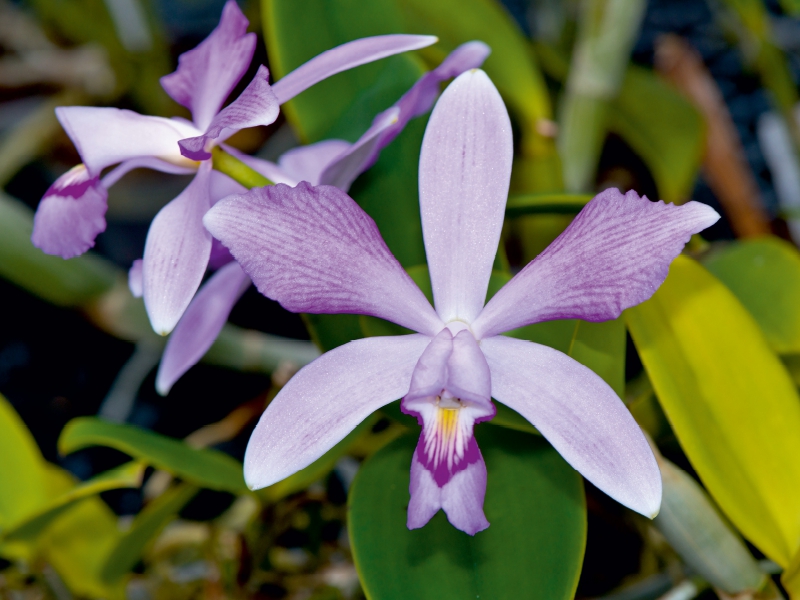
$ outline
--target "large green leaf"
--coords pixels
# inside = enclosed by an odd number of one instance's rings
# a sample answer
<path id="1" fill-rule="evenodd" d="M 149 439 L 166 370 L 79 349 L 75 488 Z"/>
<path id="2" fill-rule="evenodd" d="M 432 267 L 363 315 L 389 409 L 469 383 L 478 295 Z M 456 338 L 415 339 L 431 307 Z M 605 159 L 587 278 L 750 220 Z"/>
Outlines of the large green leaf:
<path id="1" fill-rule="evenodd" d="M 647 164 L 654 177 L 661 198 L 668 202 L 682 202 L 686 200 L 694 187 L 705 149 L 705 128 L 702 118 L 695 108 L 677 91 L 649 70 L 631 66 L 627 70 L 617 97 L 609 106 L 608 129 L 620 135 Z"/>
<path id="2" fill-rule="evenodd" d="M 402 18 L 391 0 L 373 0 L 367 3 L 354 0 L 262 0 L 263 29 L 267 44 L 271 69 L 275 78 L 280 78 L 318 54 L 343 43 L 362 37 L 401 32 Z M 357 116 L 357 135 L 366 130 L 375 114 L 391 105 L 408 89 L 408 75 L 419 69 L 408 56 L 402 55 L 388 58 L 340 73 L 315 85 L 284 105 L 282 109 L 303 140 L 313 142 L 326 137 L 335 124 L 352 106 L 359 104 L 366 112 Z M 372 89 L 380 81 L 372 95 L 372 102 L 365 101 L 363 95 L 366 90 Z"/>
<path id="3" fill-rule="evenodd" d="M 736 526 L 759 550 L 784 567 L 795 553 L 800 534 L 800 398 L 786 370 L 770 348 L 754 319 L 721 282 L 693 260 L 681 255 L 672 264 L 666 281 L 650 300 L 625 311 L 626 322 L 658 398 L 685 453 L 716 502 Z"/>
<path id="4" fill-rule="evenodd" d="M 774 237 L 737 241 L 719 251 L 710 254 L 702 263 L 732 291 L 753 316 L 761 328 L 771 346 L 776 352 L 784 354 L 800 354 L 800 255 L 794 245 Z"/>
<path id="5" fill-rule="evenodd" d="M 120 538 L 108 554 L 100 573 L 102 580 L 109 585 L 113 585 L 120 581 L 122 577 L 132 569 L 139 560 L 146 547 L 167 524 L 175 518 L 177 514 L 194 496 L 199 489 L 189 484 L 182 484 L 168 490 L 149 504 L 136 518 L 130 529 Z"/>
<path id="6" fill-rule="evenodd" d="M 22 519 L 47 502 L 45 462 L 32 435 L 8 401 L 0 394 L 0 463 L 0 527 L 4 528 Z"/>
<path id="7" fill-rule="evenodd" d="M 441 511 L 422 529 L 410 531 L 406 528 L 410 462 L 417 440 L 415 435 L 404 436 L 386 446 L 370 458 L 358 473 L 349 497 L 349 532 L 356 563 L 367 597 L 372 600 L 409 599 L 517 598 L 524 594 L 553 600 L 573 598 L 582 561 L 586 530 L 583 488 L 580 476 L 541 438 L 511 431 L 479 426 L 475 431 L 489 472 L 484 510 L 491 527 L 473 537 L 451 527 Z"/>
<path id="8" fill-rule="evenodd" d="M 133 426 L 114 423 L 91 417 L 82 417 L 71 420 L 64 429 L 58 441 L 59 451 L 65 454 L 87 447 L 100 445 L 114 448 L 202 487 L 239 494 L 249 492 L 243 480 L 242 464 L 229 456 L 216 450 L 192 448 L 184 442 Z"/>

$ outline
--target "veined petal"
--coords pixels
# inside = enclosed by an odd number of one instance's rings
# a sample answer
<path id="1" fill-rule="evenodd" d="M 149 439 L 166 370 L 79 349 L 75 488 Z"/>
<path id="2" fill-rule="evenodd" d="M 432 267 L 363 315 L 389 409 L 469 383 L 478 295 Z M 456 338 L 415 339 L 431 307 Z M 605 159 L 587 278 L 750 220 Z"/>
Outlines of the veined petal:
<path id="1" fill-rule="evenodd" d="M 160 210 L 152 222 L 146 240 L 143 262 L 143 293 L 146 309 L 154 330 L 162 335 L 168 334 L 176 325 L 200 285 L 207 266 L 211 248 L 211 236 L 203 226 L 202 217 L 210 206 L 209 183 L 211 163 L 203 163 L 193 181 L 181 194 Z"/>
<path id="2" fill-rule="evenodd" d="M 251 82 L 237 98 L 214 117 L 203 135 L 181 140 L 179 144 L 181 154 L 193 160 L 206 160 L 211 157 L 207 149 L 211 141 L 220 138 L 224 139 L 236 131 L 246 128 L 261 125 L 269 125 L 274 122 L 279 113 L 279 104 L 268 83 L 269 70 L 262 65 Z"/>
<path id="3" fill-rule="evenodd" d="M 246 34 L 249 23 L 234 0 L 227 0 L 219 24 L 203 42 L 193 49 L 180 55 L 178 70 L 161 78 L 162 87 L 177 102 L 190 110 L 195 124 L 201 130 L 205 130 L 219 110 L 225 100 L 246 71 L 252 58 L 257 40 L 254 33 Z"/>
<path id="4" fill-rule="evenodd" d="M 363 38 L 346 43 L 319 54 L 282 78 L 273 85 L 272 90 L 281 105 L 313 85 L 337 73 L 402 52 L 423 48 L 438 41 L 436 37 L 415 35 L 393 34 Z"/>
<path id="5" fill-rule="evenodd" d="M 381 148 L 385 146 L 383 139 L 384 133 L 397 123 L 400 110 L 395 106 L 378 115 L 371 126 L 360 139 L 328 165 L 320 175 L 320 183 L 334 186 L 346 192 L 354 180 L 375 162 Z"/>
<path id="6" fill-rule="evenodd" d="M 597 487 L 622 504 L 650 518 L 658 513 L 661 500 L 661 476 L 654 456 L 638 425 L 614 391 L 594 372 L 557 350 L 530 342 L 499 336 L 483 339 L 481 346 L 491 371 L 493 397 L 514 409 L 531 422 L 570 464 Z"/>
<path id="7" fill-rule="evenodd" d="M 490 526 L 483 512 L 483 505 L 486 489 L 487 474 L 485 464 L 478 450 L 479 459 L 457 474 L 443 487 L 438 486 L 431 473 L 419 460 L 415 451 L 412 459 L 410 485 L 409 489 L 411 497 L 408 508 L 407 527 L 412 530 L 422 527 L 442 508 L 453 526 L 472 536 Z M 472 443 L 477 447 L 473 438 Z"/>
<path id="8" fill-rule="evenodd" d="M 143 274 L 142 269 L 143 263 L 143 259 L 136 259 L 129 270 L 128 275 L 128 283 L 131 293 L 134 297 L 139 298 L 143 296 Z"/>
<path id="9" fill-rule="evenodd" d="M 243 195 L 230 197 L 219 202 L 207 213 L 204 222 L 211 234 L 225 244 L 252 279 L 262 294 L 281 303 L 287 309 L 295 312 L 364 314 L 380 317 L 429 335 L 437 334 L 443 326 L 423 294 L 388 250 L 373 220 L 345 193 L 331 186 L 314 187 L 302 181 L 296 188 L 280 185 L 257 188 Z"/>
<path id="10" fill-rule="evenodd" d="M 477 338 L 489 336 L 531 323 L 549 320 L 578 318 L 589 321 L 602 321 L 617 318 L 624 309 L 647 300 L 664 281 L 671 263 L 691 237 L 716 222 L 720 216 L 711 208 L 695 201 L 680 206 L 651 201 L 632 190 L 623 196 L 615 187 L 602 192 L 589 202 L 562 234 L 494 296 L 472 326 Z"/>
<path id="11" fill-rule="evenodd" d="M 488 77 L 480 69 L 461 74 L 444 92 L 433 111 L 424 136 L 419 167 L 420 202 L 423 232 L 436 309 L 441 319 L 446 322 L 458 319 L 470 323 L 478 316 L 485 300 L 492 265 L 499 241 L 509 184 L 513 151 L 510 121 L 501 97 Z"/>
<path id="12" fill-rule="evenodd" d="M 332 139 L 291 149 L 279 157 L 278 166 L 297 183 L 305 180 L 313 185 L 318 185 L 322 182 L 320 177 L 325 169 L 337 158 L 345 154 L 353 145 L 343 140 Z"/>
<path id="13" fill-rule="evenodd" d="M 326 353 L 299 371 L 278 394 L 262 416 L 248 444 L 244 462 L 245 480 L 251 489 L 266 487 L 309 465 L 340 441 L 371 413 L 403 395 L 407 390 L 414 366 L 430 340 L 427 336 L 415 334 L 407 336 L 365 338 L 351 342 Z"/>
<path id="14" fill-rule="evenodd" d="M 233 262 L 221 268 L 202 286 L 191 302 L 172 333 L 165 348 L 156 378 L 156 388 L 159 394 L 166 395 L 177 380 L 200 360 L 213 343 L 227 320 L 234 305 L 250 285 L 250 280 L 237 263 Z"/>
<path id="15" fill-rule="evenodd" d="M 55 108 L 57 118 L 75 145 L 91 176 L 98 176 L 103 168 L 133 158 L 145 156 L 163 157 L 176 161 L 186 161 L 181 156 L 177 144 L 179 140 L 200 134 L 193 126 L 181 120 L 139 115 L 132 111 L 122 109 L 101 107 L 68 106 Z"/>
<path id="16" fill-rule="evenodd" d="M 107 208 L 107 190 L 97 178 L 90 175 L 84 165 L 80 164 L 61 176 L 47 191 L 40 202 L 34 217 L 34 224 L 31 240 L 34 245 L 46 253 L 60 256 L 66 259 L 82 254 L 95 245 L 95 237 L 106 229 L 105 215 Z"/>

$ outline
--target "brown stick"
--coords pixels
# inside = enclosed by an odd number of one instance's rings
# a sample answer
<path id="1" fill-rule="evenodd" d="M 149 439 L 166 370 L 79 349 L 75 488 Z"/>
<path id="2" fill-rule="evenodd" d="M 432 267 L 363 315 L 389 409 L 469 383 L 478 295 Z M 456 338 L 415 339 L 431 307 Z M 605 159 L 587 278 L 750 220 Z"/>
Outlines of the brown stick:
<path id="1" fill-rule="evenodd" d="M 753 237 L 771 234 L 770 220 L 763 206 L 754 176 L 745 158 L 742 144 L 720 91 L 698 54 L 685 40 L 675 35 L 664 35 L 657 39 L 655 61 L 656 69 L 691 101 L 704 117 L 707 127 L 706 153 L 703 168 L 710 186 L 719 200 L 737 237 Z"/>

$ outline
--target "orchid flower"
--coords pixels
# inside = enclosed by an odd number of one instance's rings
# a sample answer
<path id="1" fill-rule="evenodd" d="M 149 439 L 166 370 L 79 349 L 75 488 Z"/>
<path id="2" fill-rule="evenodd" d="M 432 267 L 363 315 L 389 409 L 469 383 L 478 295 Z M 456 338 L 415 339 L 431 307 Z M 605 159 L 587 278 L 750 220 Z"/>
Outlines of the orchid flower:
<path id="1" fill-rule="evenodd" d="M 577 471 L 617 501 L 651 518 L 660 510 L 661 480 L 656 461 L 638 425 L 614 391 L 594 372 L 556 349 L 498 334 L 529 324 L 552 319 L 608 320 L 650 297 L 665 279 L 670 263 L 691 237 L 719 219 L 714 209 L 692 201 L 680 207 L 609 189 L 597 195 L 551 245 L 523 269 L 484 306 L 494 256 L 499 243 L 512 163 L 512 132 L 506 108 L 489 78 L 480 69 L 461 74 L 442 94 L 429 120 L 420 154 L 419 181 L 421 215 L 435 310 L 389 251 L 372 220 L 342 190 L 329 186 L 272 186 L 225 199 L 213 207 L 203 220 L 210 232 L 225 244 L 262 293 L 290 310 L 315 313 L 357 313 L 383 318 L 418 332 L 410 335 L 359 339 L 328 352 L 299 371 L 267 407 L 250 439 L 245 458 L 245 479 L 252 489 L 271 485 L 318 459 L 372 412 L 400 397 L 402 410 L 417 417 L 423 429 L 412 458 L 407 526 L 421 528 L 441 508 L 455 527 L 473 535 L 489 525 L 482 508 L 488 473 L 473 434 L 474 424 L 491 419 L 496 412 L 491 397 L 507 405 L 529 420 Z"/>
<path id="2" fill-rule="evenodd" d="M 245 31 L 249 24 L 234 0 L 227 0 L 219 25 L 200 45 L 180 56 L 178 70 L 162 78 L 162 86 L 173 99 L 191 111 L 193 122 L 140 115 L 135 112 L 113 108 L 59 107 L 55 114 L 80 153 L 83 163 L 57 180 L 45 194 L 35 216 L 32 242 L 46 252 L 68 258 L 82 253 L 94 245 L 95 236 L 104 230 L 108 187 L 133 168 L 146 167 L 169 173 L 197 173 L 187 188 L 156 215 L 148 232 L 142 266 L 142 292 L 151 324 L 158 333 L 167 334 L 173 329 L 202 282 L 212 248 L 212 238 L 202 226 L 202 216 L 219 197 L 210 195 L 215 180 L 225 176 L 212 172 L 209 149 L 242 128 L 272 124 L 279 114 L 279 106 L 330 75 L 397 53 L 424 47 L 437 41 L 431 36 L 391 35 L 360 39 L 322 53 L 270 86 L 267 67 L 262 66 L 242 94 L 222 110 L 222 104 L 247 70 L 255 50 L 256 35 Z M 102 170 L 119 162 L 119 166 L 100 180 Z"/>
<path id="3" fill-rule="evenodd" d="M 424 75 L 390 108 L 376 116 L 371 126 L 354 145 L 342 140 L 328 140 L 290 150 L 279 158 L 276 164 L 230 150 L 244 162 L 274 182 L 295 186 L 302 180 L 315 185 L 326 184 L 347 191 L 355 178 L 374 163 L 380 151 L 394 139 L 411 119 L 430 110 L 439 92 L 440 83 L 470 69 L 480 67 L 490 51 L 487 45 L 477 40 L 458 47 L 437 67 Z M 223 257 L 227 249 L 216 246 L 212 251 L 212 260 L 221 268 L 200 288 L 173 331 L 165 348 L 156 379 L 156 388 L 160 394 L 166 395 L 177 380 L 205 354 L 219 334 L 235 304 L 251 284 L 250 279 L 229 254 Z M 142 276 L 133 274 L 134 288 L 142 288 L 135 278 Z"/>

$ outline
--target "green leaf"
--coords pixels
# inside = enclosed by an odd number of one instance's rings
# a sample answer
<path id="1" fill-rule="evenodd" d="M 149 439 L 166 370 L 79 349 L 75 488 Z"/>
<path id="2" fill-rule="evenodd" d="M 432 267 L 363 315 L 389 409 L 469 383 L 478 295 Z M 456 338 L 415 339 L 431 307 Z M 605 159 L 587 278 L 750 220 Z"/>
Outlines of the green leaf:
<path id="1" fill-rule="evenodd" d="M 583 557 L 586 529 L 585 505 L 581 478 L 543 439 L 521 433 L 479 426 L 475 431 L 489 472 L 484 510 L 491 527 L 473 537 L 451 527 L 441 510 L 423 529 L 409 531 L 406 527 L 410 462 L 418 439 L 415 435 L 403 436 L 386 446 L 366 461 L 356 477 L 350 493 L 348 526 L 356 564 L 367 597 L 374 600 L 409 599 L 516 598 L 524 590 L 549 600 L 573 598 Z"/>
<path id="2" fill-rule="evenodd" d="M 625 386 L 626 329 L 622 318 L 598 323 L 576 320 L 575 332 L 568 355 L 589 368 L 602 377 L 617 394 L 620 398 L 624 398 Z"/>
<path id="3" fill-rule="evenodd" d="M 542 194 L 516 194 L 510 195 L 506 206 L 506 218 L 512 218 L 532 214 L 569 214 L 574 215 L 581 211 L 586 204 L 594 196 L 586 194 L 544 193 Z"/>
<path id="4" fill-rule="evenodd" d="M 273 75 L 277 80 L 320 53 L 346 42 L 362 37 L 401 32 L 402 18 L 391 0 L 375 0 L 368 2 L 354 2 L 350 0 L 262 0 L 263 29 Z M 359 116 L 358 136 L 366 130 L 376 113 L 387 108 L 408 89 L 407 76 L 411 70 L 420 70 L 407 55 L 391 57 L 349 70 L 329 78 L 311 87 L 283 106 L 282 110 L 303 141 L 312 142 L 325 138 L 338 120 L 356 103 L 370 110 Z M 375 84 L 382 74 L 384 78 L 379 93 L 375 93 L 372 104 L 358 97 Z M 392 78 L 391 73 L 397 73 L 398 77 Z"/>
<path id="5" fill-rule="evenodd" d="M 122 488 L 140 487 L 145 467 L 142 463 L 131 462 L 101 474 L 74 487 L 8 530 L 4 531 L 3 542 L 32 541 L 37 537 L 54 521 L 67 510 L 80 501 L 104 491 Z"/>
<path id="6" fill-rule="evenodd" d="M 194 497 L 198 490 L 194 485 L 182 484 L 168 490 L 149 504 L 136 518 L 129 531 L 123 534 L 109 554 L 101 570 L 101 578 L 107 584 L 112 585 L 120 581 L 122 577 L 134 567 L 141 557 L 146 547 L 168 523 L 174 519 L 179 511 Z"/>
<path id="7" fill-rule="evenodd" d="M 800 533 L 797 505 L 800 489 L 800 398 L 786 370 L 770 348 L 754 319 L 721 282 L 692 259 L 680 255 L 671 265 L 668 278 L 651 299 L 624 312 L 625 320 L 658 398 L 683 449 L 708 491 L 735 526 L 768 557 L 785 567 L 795 553 Z"/>
<path id="8" fill-rule="evenodd" d="M 63 430 L 58 442 L 59 450 L 63 455 L 86 447 L 100 445 L 114 448 L 202 487 L 239 494 L 249 492 L 244 482 L 241 463 L 221 452 L 210 449 L 195 449 L 181 441 L 132 426 L 108 422 L 94 417 L 82 417 L 71 420 Z"/>
<path id="9" fill-rule="evenodd" d="M 637 67 L 628 67 L 619 94 L 609 107 L 608 129 L 620 135 L 647 164 L 654 177 L 661 198 L 668 202 L 683 202 L 688 198 L 694 186 L 705 150 L 705 124 L 697 110 L 677 91 L 649 70 Z"/>
<path id="10" fill-rule="evenodd" d="M 800 264 L 800 255 L 793 245 L 774 236 L 734 242 L 717 252 L 712 252 L 703 262 L 704 266 L 727 286 L 757 321 L 774 351 L 783 354 L 800 354 Z"/>
<path id="11" fill-rule="evenodd" d="M 66 261 L 59 257 L 46 254 L 32 245 L 30 240 L 33 227 L 33 212 L 20 202 L 0 192 L 0 276 L 30 292 L 52 303 L 64 306 L 80 305 L 110 289 L 115 281 L 115 272 L 100 259 L 90 254 L 74 258 Z"/>
<path id="12" fill-rule="evenodd" d="M 27 516 L 47 502 L 45 462 L 32 435 L 11 405 L 4 397 L 0 395 L 0 465 L 0 526 L 5 527 Z"/>

